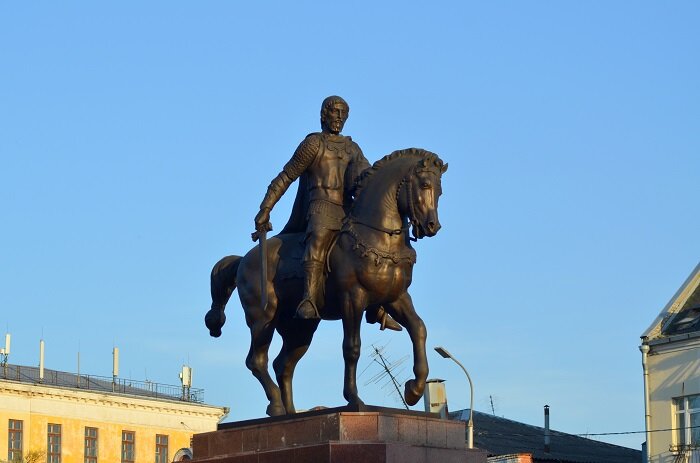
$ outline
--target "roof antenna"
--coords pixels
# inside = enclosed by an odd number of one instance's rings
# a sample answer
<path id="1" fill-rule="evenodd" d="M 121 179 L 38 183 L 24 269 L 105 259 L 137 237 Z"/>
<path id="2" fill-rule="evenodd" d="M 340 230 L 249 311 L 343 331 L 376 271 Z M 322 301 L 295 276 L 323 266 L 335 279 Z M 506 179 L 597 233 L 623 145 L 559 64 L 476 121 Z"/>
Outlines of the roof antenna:
<path id="1" fill-rule="evenodd" d="M 387 357 L 385 353 L 386 345 L 378 347 L 374 345 L 372 345 L 373 352 L 371 353 L 372 361 L 380 366 L 382 370 L 369 379 L 366 384 L 373 383 L 378 384 L 384 382 L 382 388 L 393 387 L 397 395 L 406 409 L 408 410 L 409 407 L 405 400 L 401 390 L 399 382 L 396 377 L 397 375 L 402 373 L 403 369 L 396 371 L 406 360 L 409 356 L 404 356 L 395 362 L 391 362 Z"/>
<path id="2" fill-rule="evenodd" d="M 179 377 L 181 381 L 182 387 L 182 397 L 181 397 L 183 401 L 191 401 L 192 397 L 191 395 L 192 373 L 192 368 L 187 365 L 183 365 Z"/>
<path id="3" fill-rule="evenodd" d="M 0 364 L 4 368 L 6 368 L 10 351 L 10 345 L 11 337 L 9 332 L 7 332 L 5 338 L 5 344 L 3 348 L 0 348 Z"/>
<path id="4" fill-rule="evenodd" d="M 76 377 L 77 381 L 77 388 L 80 388 L 80 340 L 78 340 L 78 344 L 77 361 L 77 373 Z"/>
<path id="5" fill-rule="evenodd" d="M 119 351 L 118 347 L 113 347 L 113 361 L 112 380 L 113 378 L 112 385 L 112 391 L 116 393 L 117 380 L 119 373 Z"/>
<path id="6" fill-rule="evenodd" d="M 43 382 L 44 378 L 44 361 L 45 343 L 42 335 L 42 339 L 40 340 L 40 344 L 39 351 L 40 349 L 39 370 L 39 382 Z M 42 328 L 42 332 L 43 334 L 43 330 Z"/>

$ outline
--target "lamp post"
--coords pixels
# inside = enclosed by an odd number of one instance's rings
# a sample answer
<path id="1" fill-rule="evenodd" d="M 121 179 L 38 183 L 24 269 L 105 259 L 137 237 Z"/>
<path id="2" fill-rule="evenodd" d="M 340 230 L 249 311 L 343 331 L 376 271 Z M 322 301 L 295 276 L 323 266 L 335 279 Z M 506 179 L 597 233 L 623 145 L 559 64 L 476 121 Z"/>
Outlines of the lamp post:
<path id="1" fill-rule="evenodd" d="M 466 375 L 470 386 L 470 405 L 469 420 L 467 424 L 467 444 L 469 449 L 473 449 L 473 408 L 474 392 L 473 383 L 471 378 L 465 367 L 444 348 L 440 346 L 434 348 L 436 352 L 444 358 L 448 358 L 452 360 L 459 365 Z"/>

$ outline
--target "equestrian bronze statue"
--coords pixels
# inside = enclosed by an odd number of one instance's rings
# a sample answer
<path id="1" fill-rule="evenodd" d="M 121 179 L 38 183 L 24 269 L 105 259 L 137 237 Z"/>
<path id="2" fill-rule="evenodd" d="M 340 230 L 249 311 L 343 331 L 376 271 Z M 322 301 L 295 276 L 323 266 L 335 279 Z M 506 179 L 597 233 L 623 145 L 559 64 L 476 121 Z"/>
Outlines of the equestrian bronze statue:
<path id="1" fill-rule="evenodd" d="M 245 363 L 262 385 L 269 401 L 266 414 L 273 416 L 294 413 L 292 381 L 295 366 L 307 350 L 320 320 L 342 320 L 344 336 L 342 347 L 345 363 L 344 396 L 350 405 L 361 405 L 356 382 L 356 372 L 360 351 L 360 328 L 363 312 L 368 320 L 393 329 L 406 328 L 413 344 L 414 378 L 405 383 L 405 401 L 413 406 L 422 396 L 428 371 L 425 347 L 426 330 L 407 292 L 417 256 L 410 241 L 437 234 L 440 227 L 438 216 L 438 200 L 441 193 L 441 176 L 448 169 L 438 156 L 425 150 L 413 148 L 394 152 L 370 166 L 356 143 L 340 134 L 349 112 L 348 104 L 338 96 L 324 100 L 321 111 L 322 132 L 308 135 L 279 175 L 271 182 L 255 220 L 256 231 L 252 237 L 260 243 L 243 257 L 227 255 L 214 266 L 211 276 L 212 305 L 204 320 L 212 336 L 219 337 L 225 320 L 224 309 L 233 291 L 237 288 L 251 334 L 251 346 Z M 270 210 L 297 177 L 299 186 L 291 218 L 280 234 L 267 240 Z M 268 373 L 268 349 L 275 330 L 281 335 L 284 344 L 273 363 L 277 384 Z"/>

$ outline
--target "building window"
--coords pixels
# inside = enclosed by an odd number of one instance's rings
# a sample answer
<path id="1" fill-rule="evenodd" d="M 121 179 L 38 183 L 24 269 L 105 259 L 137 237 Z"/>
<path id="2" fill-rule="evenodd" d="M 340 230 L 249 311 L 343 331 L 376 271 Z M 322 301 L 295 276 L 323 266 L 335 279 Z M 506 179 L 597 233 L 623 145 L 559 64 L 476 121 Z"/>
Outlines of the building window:
<path id="1" fill-rule="evenodd" d="M 22 452 L 23 422 L 20 420 L 16 420 L 10 419 L 8 427 L 8 461 L 12 462 L 16 460 L 18 461 L 22 459 Z"/>
<path id="2" fill-rule="evenodd" d="M 135 460 L 135 439 L 134 432 L 130 431 L 122 431 L 122 442 L 121 463 L 133 463 Z"/>
<path id="3" fill-rule="evenodd" d="M 47 444 L 47 463 L 61 463 L 61 425 L 49 423 L 48 426 L 47 437 L 48 435 Z"/>
<path id="4" fill-rule="evenodd" d="M 169 463 L 168 456 L 168 435 L 156 435 L 156 442 L 155 463 Z"/>
<path id="5" fill-rule="evenodd" d="M 700 447 L 700 395 L 694 395 L 673 399 L 675 414 L 675 419 L 674 428 L 676 428 L 676 445 L 682 449 L 695 448 Z"/>
<path id="6" fill-rule="evenodd" d="M 84 459 L 84 463 L 97 463 L 98 451 L 98 429 L 91 427 L 85 427 L 85 438 Z"/>

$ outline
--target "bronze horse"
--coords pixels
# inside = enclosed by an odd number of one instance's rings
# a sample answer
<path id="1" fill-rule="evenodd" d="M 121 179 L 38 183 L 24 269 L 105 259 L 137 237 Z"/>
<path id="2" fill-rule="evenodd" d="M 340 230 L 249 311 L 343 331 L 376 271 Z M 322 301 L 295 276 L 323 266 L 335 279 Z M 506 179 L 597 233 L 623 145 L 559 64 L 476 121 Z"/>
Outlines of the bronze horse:
<path id="1" fill-rule="evenodd" d="M 448 167 L 438 156 L 425 150 L 412 148 L 398 151 L 384 157 L 360 175 L 355 184 L 355 199 L 328 259 L 329 274 L 325 287 L 325 303 L 319 312 L 323 320 L 343 320 L 344 396 L 350 405 L 363 405 L 357 391 L 356 374 L 361 345 L 360 334 L 363 312 L 368 308 L 384 307 L 393 318 L 406 328 L 413 344 L 414 378 L 406 382 L 404 394 L 407 403 L 413 405 L 419 400 L 423 393 L 428 372 L 425 344 L 427 335 L 425 325 L 416 312 L 407 290 L 411 283 L 416 254 L 409 241 L 436 234 L 440 228 L 438 217 L 438 200 L 441 193 L 441 177 Z M 303 250 L 303 234 L 281 234 L 268 240 L 267 310 L 261 307 L 260 251 L 258 247 L 251 249 L 244 257 L 226 256 L 214 266 L 211 276 L 212 305 L 204 320 L 212 336 L 219 337 L 225 320 L 224 308 L 236 286 L 252 337 L 246 364 L 263 387 L 269 402 L 266 412 L 271 416 L 295 413 L 292 390 L 292 378 L 296 364 L 307 351 L 320 320 L 304 320 L 292 318 L 302 295 L 301 254 Z M 275 329 L 281 336 L 284 344 L 273 363 L 277 385 L 268 372 L 268 351 Z M 412 230 L 413 239 L 408 235 L 409 226 Z"/>

